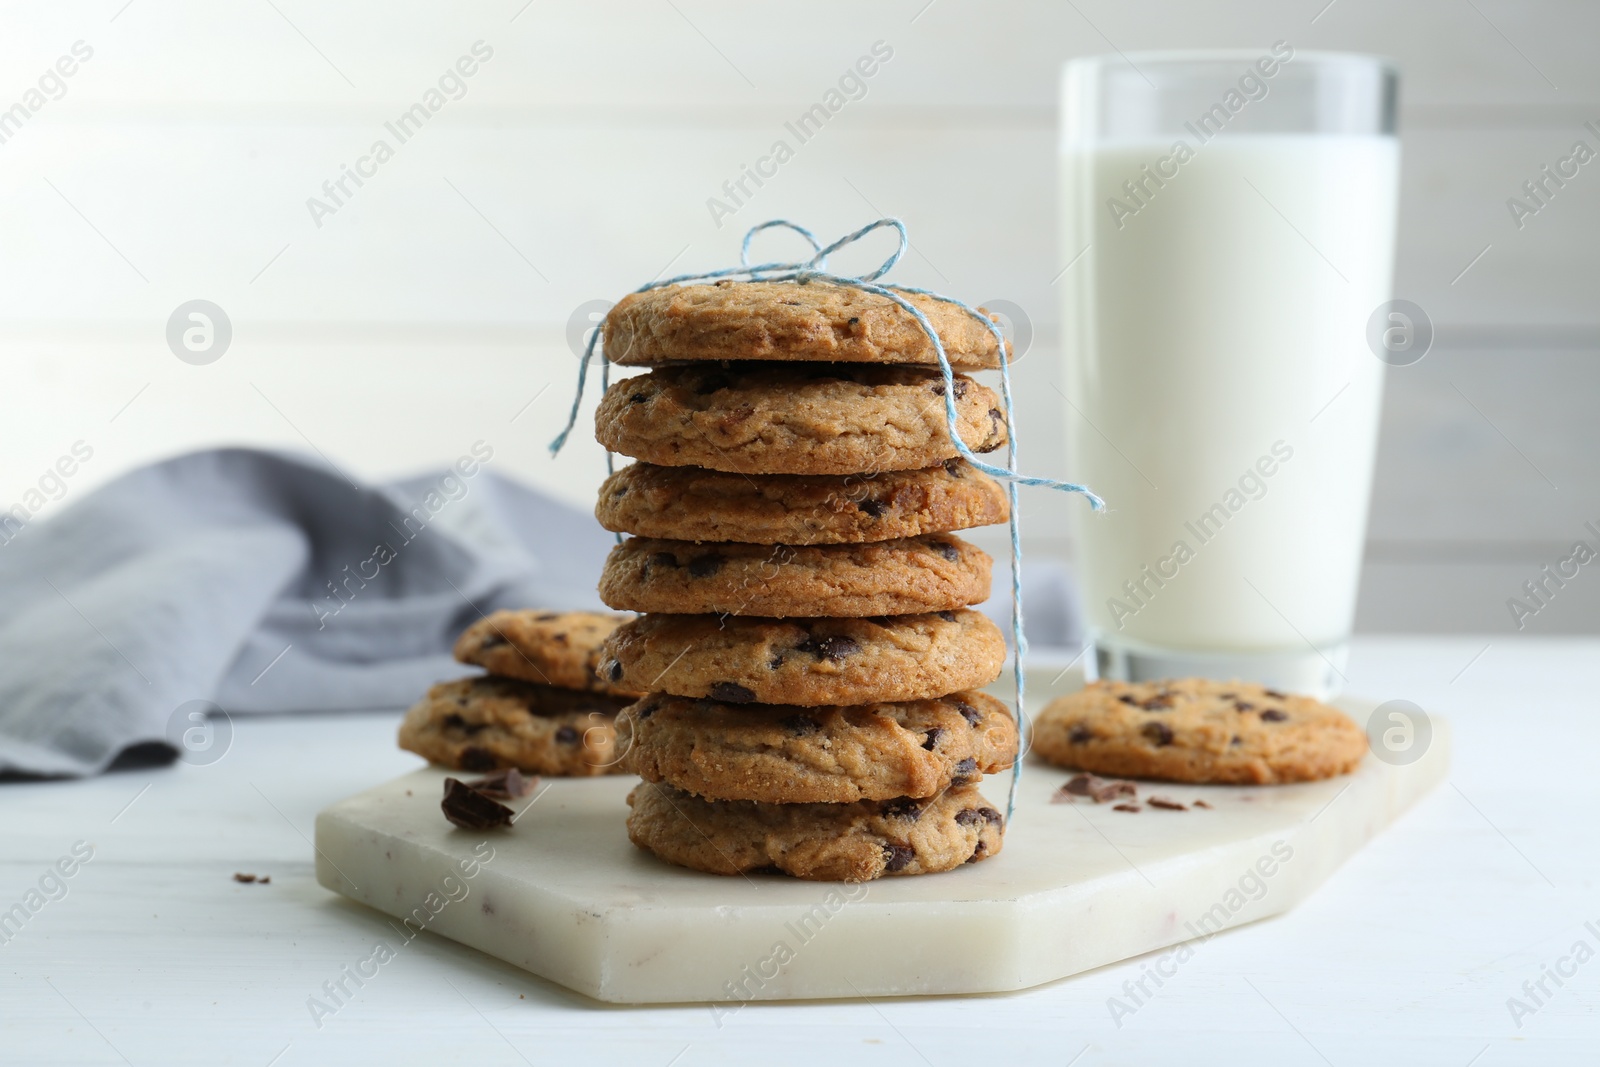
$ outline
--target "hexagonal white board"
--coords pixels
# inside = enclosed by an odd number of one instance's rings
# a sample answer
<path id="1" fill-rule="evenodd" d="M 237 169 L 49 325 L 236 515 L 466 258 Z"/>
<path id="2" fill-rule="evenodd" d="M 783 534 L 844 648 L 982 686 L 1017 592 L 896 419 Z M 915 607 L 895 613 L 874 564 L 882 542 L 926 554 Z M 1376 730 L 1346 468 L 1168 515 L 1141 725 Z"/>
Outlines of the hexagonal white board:
<path id="1" fill-rule="evenodd" d="M 1355 774 L 1324 782 L 1272 787 L 1201 787 L 1140 782 L 1140 794 L 1210 802 L 1211 810 L 1116 812 L 1110 804 L 1049 802 L 1067 773 L 1030 759 L 1002 854 L 951 872 L 852 885 L 798 881 L 779 875 L 723 878 L 671 866 L 630 845 L 624 828 L 626 794 L 636 779 L 543 780 L 510 830 L 473 833 L 451 827 L 439 811 L 444 770 L 423 769 L 339 802 L 316 819 L 317 875 L 322 885 L 397 918 L 397 937 L 424 927 L 599 1000 L 626 1003 L 721 1001 L 729 1009 L 746 1000 L 998 992 L 1025 988 L 1285 911 L 1310 894 L 1346 859 L 1447 775 L 1449 740 L 1446 723 L 1434 718 L 1428 750 L 1407 766 L 1392 766 L 1369 755 Z M 1049 696 L 1048 674 L 1029 672 L 1034 706 Z M 984 783 L 989 800 L 1003 805 L 1006 777 Z M 1373 705 L 1346 699 L 1340 702 L 1363 724 Z"/>

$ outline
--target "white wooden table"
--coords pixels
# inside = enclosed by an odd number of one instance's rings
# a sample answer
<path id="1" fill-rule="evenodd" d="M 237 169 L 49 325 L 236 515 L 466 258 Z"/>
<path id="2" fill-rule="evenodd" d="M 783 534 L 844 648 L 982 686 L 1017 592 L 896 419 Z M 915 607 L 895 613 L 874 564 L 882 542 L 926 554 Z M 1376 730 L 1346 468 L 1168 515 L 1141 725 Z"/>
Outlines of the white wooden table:
<path id="1" fill-rule="evenodd" d="M 635 1067 L 812 1064 L 1130 1063 L 1437 1064 L 1453 1067 L 1595 1062 L 1600 1016 L 1600 950 L 1600 787 L 1594 762 L 1600 749 L 1600 639 L 1364 639 L 1354 649 L 1351 690 L 1380 700 L 1405 698 L 1454 720 L 1454 777 L 1358 856 L 1306 904 L 1285 917 L 1230 932 L 1200 946 L 1129 1016 L 1114 1020 L 1107 1001 L 1151 968 L 1148 956 L 1019 994 L 969 998 L 751 1005 L 718 1021 L 707 1007 L 606 1008 L 443 939 L 423 934 L 384 966 L 318 1027 L 306 1003 L 393 933 L 382 916 L 337 898 L 314 883 L 310 836 L 313 814 L 331 801 L 417 765 L 392 745 L 396 714 L 236 719 L 230 750 L 218 763 L 114 773 L 91 781 L 0 785 L 0 914 L 45 882 L 54 895 L 0 946 L 0 1064 L 134 1064 L 485 1063 L 622 1063 Z M 94 856 L 58 883 L 46 874 L 82 840 Z M 268 886 L 236 883 L 235 871 L 271 875 Z M 1584 964 L 1568 957 L 1579 940 L 1588 943 Z M 1513 1019 L 1510 997 L 1534 1010 Z M 1574 972 L 1558 986 L 1544 968 Z"/>

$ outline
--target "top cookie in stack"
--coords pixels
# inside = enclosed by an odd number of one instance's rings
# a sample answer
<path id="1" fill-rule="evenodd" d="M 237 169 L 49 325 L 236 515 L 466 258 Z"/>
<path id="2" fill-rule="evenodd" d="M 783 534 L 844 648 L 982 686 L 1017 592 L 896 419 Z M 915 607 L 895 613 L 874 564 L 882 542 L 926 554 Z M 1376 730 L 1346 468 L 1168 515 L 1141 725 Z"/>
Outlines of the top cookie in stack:
<path id="1" fill-rule="evenodd" d="M 627 766 L 647 779 L 631 796 L 631 839 L 674 863 L 723 874 L 775 868 L 799 877 L 854 880 L 940 871 L 991 855 L 1001 847 L 1001 815 L 975 789 L 979 777 L 1013 764 L 1017 730 L 1004 705 L 973 690 L 997 678 L 1006 649 L 998 629 L 970 606 L 989 596 L 992 559 L 950 532 L 1007 519 L 1006 495 L 994 481 L 961 460 L 946 425 L 945 386 L 932 345 L 913 317 L 884 297 L 820 282 L 726 282 L 668 287 L 624 298 L 609 314 L 603 334 L 607 359 L 653 370 L 613 384 L 596 410 L 597 438 L 609 449 L 641 461 L 614 474 L 602 488 L 596 514 L 607 528 L 636 535 L 612 551 L 599 586 L 607 605 L 647 613 L 617 630 L 605 643 L 602 678 L 652 693 L 618 717 L 618 738 Z M 912 296 L 939 332 L 952 366 L 976 369 L 999 365 L 995 337 L 959 308 Z M 959 434 L 973 452 L 1005 445 L 1007 426 L 995 393 L 964 375 L 954 377 Z"/>

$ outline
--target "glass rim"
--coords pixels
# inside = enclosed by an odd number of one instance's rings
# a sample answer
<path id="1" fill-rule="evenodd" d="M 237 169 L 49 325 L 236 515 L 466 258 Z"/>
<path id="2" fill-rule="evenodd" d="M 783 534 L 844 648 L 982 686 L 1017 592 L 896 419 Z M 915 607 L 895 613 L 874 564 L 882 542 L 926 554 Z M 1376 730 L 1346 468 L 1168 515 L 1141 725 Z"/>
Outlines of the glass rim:
<path id="1" fill-rule="evenodd" d="M 1139 65 L 1166 66 L 1249 63 L 1271 53 L 1271 44 L 1260 48 L 1146 50 L 1123 53 L 1099 53 L 1069 58 L 1062 64 L 1063 71 L 1090 71 L 1119 63 L 1137 71 Z M 1370 67 L 1380 72 L 1399 75 L 1399 64 L 1390 57 L 1374 53 L 1315 50 L 1296 50 L 1291 60 L 1279 62 L 1325 66 Z"/>

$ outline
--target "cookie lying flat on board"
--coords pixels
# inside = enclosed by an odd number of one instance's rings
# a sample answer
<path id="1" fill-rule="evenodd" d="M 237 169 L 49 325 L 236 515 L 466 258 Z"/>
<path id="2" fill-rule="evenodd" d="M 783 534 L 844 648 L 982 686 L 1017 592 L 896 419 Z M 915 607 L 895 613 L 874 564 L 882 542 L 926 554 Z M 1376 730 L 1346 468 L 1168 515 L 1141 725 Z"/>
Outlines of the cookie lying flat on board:
<path id="1" fill-rule="evenodd" d="M 671 466 L 695 466 L 748 474 L 832 474 L 924 468 L 959 456 L 947 429 L 943 378 L 936 370 L 888 365 L 741 363 L 673 366 L 613 383 L 596 408 L 596 438 L 609 450 L 652 463 Z M 998 397 L 986 387 L 958 374 L 954 381 L 959 436 L 975 452 L 991 452 L 1007 443 L 1006 423 Z"/>
<path id="2" fill-rule="evenodd" d="M 645 782 L 630 792 L 627 825 L 632 843 L 672 863 L 702 871 L 729 875 L 774 869 L 802 879 L 858 882 L 885 876 L 935 873 L 984 859 L 1001 851 L 1003 815 L 971 786 L 955 787 L 930 800 L 863 801 L 852 804 L 761 804 L 744 801 L 708 801 L 661 784 Z"/>
<path id="3" fill-rule="evenodd" d="M 399 746 L 440 765 L 464 771 L 484 772 L 504 768 L 551 776 L 589 776 L 622 772 L 616 751 L 615 715 L 628 701 L 607 695 L 563 689 L 499 677 L 473 677 L 435 685 L 404 717 L 399 732 Z"/>
<path id="4" fill-rule="evenodd" d="M 698 615 L 649 615 L 619 627 L 607 641 L 600 670 L 614 684 L 734 704 L 763 703 L 813 706 L 920 700 L 984 686 L 998 677 L 1005 654 L 1005 643 L 997 627 L 980 612 L 965 610 L 867 619 L 783 619 Z"/>
<path id="5" fill-rule="evenodd" d="M 625 296 L 608 313 L 604 330 L 605 357 L 618 365 L 639 366 L 686 360 L 760 360 L 938 364 L 933 346 L 916 318 L 886 297 L 824 282 L 805 283 L 723 280 L 710 285 L 674 285 Z M 994 333 L 964 310 L 926 296 L 903 294 L 928 320 L 937 333 L 951 366 L 957 369 L 992 369 L 1000 366 Z"/>
<path id="6" fill-rule="evenodd" d="M 1012 766 L 1018 747 L 1018 730 L 1005 704 L 983 693 L 968 691 L 926 701 L 819 707 L 733 705 L 655 694 L 624 710 L 617 719 L 618 745 L 627 768 L 648 781 L 665 783 L 707 799 L 760 801 L 767 803 L 834 803 L 930 796 Z"/>
<path id="7" fill-rule="evenodd" d="M 945 534 L 862 544 L 806 546 L 699 543 L 664 539 L 632 538 L 612 549 L 599 583 L 600 598 L 610 607 L 640 612 L 725 614 L 780 617 L 855 617 L 908 614 L 957 609 L 989 598 L 992 561 L 988 554 L 960 538 Z"/>
<path id="8" fill-rule="evenodd" d="M 1317 780 L 1351 772 L 1360 763 L 1368 748 L 1365 732 L 1342 711 L 1307 697 L 1286 694 L 1254 684 L 1194 679 L 1133 683 L 1099 681 L 1049 704 L 1034 718 L 1032 750 L 1053 764 L 1105 774 L 1199 783 L 1266 784 Z"/>
<path id="9" fill-rule="evenodd" d="M 700 468 L 636 463 L 618 470 L 602 485 L 595 513 L 602 526 L 611 531 L 678 540 L 797 545 L 873 542 L 1003 523 L 1010 516 L 1005 492 L 999 483 L 961 459 L 926 468 L 848 475 L 746 475 Z"/>

